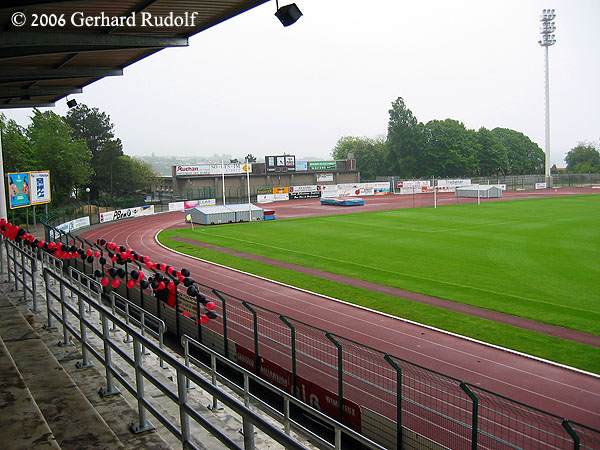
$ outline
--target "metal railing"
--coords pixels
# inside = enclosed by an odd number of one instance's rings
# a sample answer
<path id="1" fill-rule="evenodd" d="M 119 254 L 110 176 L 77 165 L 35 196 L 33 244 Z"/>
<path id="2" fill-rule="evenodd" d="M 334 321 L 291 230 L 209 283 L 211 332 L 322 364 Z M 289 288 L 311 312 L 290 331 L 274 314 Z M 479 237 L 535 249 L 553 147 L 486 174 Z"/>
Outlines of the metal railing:
<path id="1" fill-rule="evenodd" d="M 247 406 L 249 405 L 251 400 L 258 404 L 283 424 L 285 432 L 289 434 L 292 429 L 311 436 L 311 439 L 316 440 L 321 448 L 341 450 L 342 433 L 352 438 L 360 444 L 368 448 L 385 450 L 386 448 L 374 442 L 348 427 L 332 419 L 318 410 L 310 406 L 288 393 L 265 381 L 253 373 L 192 338 L 184 335 L 181 340 L 184 351 L 186 365 L 194 364 L 210 374 L 212 384 L 216 386 L 218 381 L 242 395 Z M 290 404 L 304 412 L 311 415 L 334 429 L 334 443 L 329 442 L 309 430 L 299 422 L 292 418 L 290 412 Z M 278 395 L 283 401 L 283 411 L 279 411 L 262 398 L 251 393 L 249 387 L 251 381 Z M 241 374 L 243 378 L 243 387 L 239 386 L 228 378 L 220 374 L 217 370 L 217 362 Z M 201 351 L 210 356 L 210 366 L 190 354 L 190 347 Z M 218 409 L 218 399 L 213 397 L 213 409 Z"/>
<path id="2" fill-rule="evenodd" d="M 251 430 L 255 426 L 284 447 L 291 449 L 306 449 L 297 440 L 272 425 L 250 408 L 204 378 L 169 354 L 116 314 L 92 297 L 82 287 L 45 268 L 43 272 L 50 314 L 76 339 L 81 343 L 83 360 L 78 367 L 88 367 L 91 363 L 86 354 L 91 355 L 106 367 L 106 386 L 102 390 L 103 395 L 113 395 L 119 393 L 114 383 L 115 379 L 137 399 L 138 419 L 132 427 L 132 431 L 137 433 L 155 429 L 147 417 L 148 412 L 160 422 L 182 443 L 183 448 L 200 449 L 190 434 L 190 420 L 201 426 L 218 439 L 227 447 L 233 449 L 254 449 L 254 433 L 245 433 L 244 438 L 244 447 L 240 447 L 236 442 L 211 423 L 189 404 L 187 396 L 187 383 L 188 379 L 241 417 L 244 429 Z M 142 344 L 154 355 L 160 355 L 176 373 L 176 393 L 145 368 L 142 356 Z M 144 381 L 149 382 L 168 399 L 177 405 L 179 412 L 179 427 L 149 401 L 144 390 Z M 119 328 L 132 337 L 133 355 L 129 354 L 118 345 L 109 330 L 109 322 L 115 323 Z M 116 354 L 135 371 L 135 383 L 130 383 L 112 363 L 112 351 Z M 100 317 L 100 328 L 84 314 L 84 304 L 88 304 Z M 96 349 L 87 337 L 87 330 L 102 341 L 103 351 Z M 65 291 L 72 292 L 77 299 L 78 308 L 66 301 Z M 74 328 L 66 314 L 71 314 L 79 323 L 79 329 Z M 53 309 L 53 299 L 61 304 L 60 312 Z M 60 286 L 58 295 L 52 288 L 52 284 Z"/>
<path id="3" fill-rule="evenodd" d="M 23 289 L 23 302 L 27 302 L 27 293 L 31 294 L 32 302 L 32 311 L 37 313 L 37 289 L 35 279 L 37 272 L 37 259 L 36 255 L 37 251 L 30 249 L 25 250 L 19 245 L 8 240 L 4 239 L 4 243 L 7 259 L 7 269 L 9 282 L 14 278 L 15 291 L 19 291 L 19 282 Z M 20 271 L 21 277 L 19 276 Z"/>

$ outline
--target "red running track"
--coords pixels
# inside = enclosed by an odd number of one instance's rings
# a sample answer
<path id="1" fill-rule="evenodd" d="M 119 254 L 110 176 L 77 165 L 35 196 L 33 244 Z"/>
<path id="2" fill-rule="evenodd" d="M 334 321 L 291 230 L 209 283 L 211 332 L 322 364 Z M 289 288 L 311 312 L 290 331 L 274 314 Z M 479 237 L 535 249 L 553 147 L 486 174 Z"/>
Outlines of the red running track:
<path id="1" fill-rule="evenodd" d="M 330 331 L 336 335 L 357 341 L 425 367 L 465 381 L 527 404 L 594 428 L 600 428 L 600 378 L 557 366 L 417 325 L 404 322 L 390 317 L 267 281 L 171 252 L 155 243 L 154 236 L 158 230 L 179 225 L 182 219 L 181 213 L 168 213 L 161 215 L 102 225 L 85 233 L 85 237 L 94 240 L 101 237 L 129 246 L 144 254 L 152 255 L 154 260 L 190 269 L 195 279 L 216 288 L 287 316 Z M 395 197 L 367 199 L 374 209 L 388 209 L 400 206 L 396 202 L 409 200 Z M 287 208 L 304 206 L 314 209 L 318 200 L 288 202 Z"/>

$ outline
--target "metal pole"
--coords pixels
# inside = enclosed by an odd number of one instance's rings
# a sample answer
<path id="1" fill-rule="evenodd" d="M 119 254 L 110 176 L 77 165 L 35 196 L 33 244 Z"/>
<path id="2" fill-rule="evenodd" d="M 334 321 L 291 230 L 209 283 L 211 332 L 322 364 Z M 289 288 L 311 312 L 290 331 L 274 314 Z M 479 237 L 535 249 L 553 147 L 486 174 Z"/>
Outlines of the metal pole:
<path id="1" fill-rule="evenodd" d="M 549 182 L 550 184 L 550 123 L 549 100 L 549 46 L 544 46 L 545 52 L 545 174 L 547 185 L 547 187 L 550 187 Z"/>
<path id="2" fill-rule="evenodd" d="M 5 179 L 3 166 L 2 145 L 2 129 L 0 126 L 0 219 L 2 218 L 7 219 L 7 210 L 5 190 Z"/>
<path id="3" fill-rule="evenodd" d="M 224 162 L 222 159 L 222 196 L 223 206 L 225 206 L 225 173 Z"/>
<path id="4" fill-rule="evenodd" d="M 337 349 L 337 369 L 338 387 L 337 391 L 338 397 L 338 407 L 339 421 L 343 423 L 344 417 L 344 400 L 343 377 L 343 353 L 342 347 L 339 341 L 330 333 L 326 333 L 325 336 Z"/>
<path id="5" fill-rule="evenodd" d="M 472 411 L 471 434 L 471 450 L 477 450 L 478 446 L 478 406 L 479 402 L 478 398 L 472 390 L 463 382 L 461 382 L 460 387 L 472 401 Z"/>
<path id="6" fill-rule="evenodd" d="M 248 202 L 249 222 L 251 222 L 251 217 L 252 219 L 251 212 L 251 204 L 250 183 L 250 178 L 249 174 L 250 172 L 250 168 L 248 160 L 248 158 L 246 158 L 246 166 L 247 182 L 247 186 Z"/>
<path id="7" fill-rule="evenodd" d="M 433 179 L 434 201 L 434 209 L 438 208 L 437 207 L 437 191 L 435 183 L 435 176 Z"/>

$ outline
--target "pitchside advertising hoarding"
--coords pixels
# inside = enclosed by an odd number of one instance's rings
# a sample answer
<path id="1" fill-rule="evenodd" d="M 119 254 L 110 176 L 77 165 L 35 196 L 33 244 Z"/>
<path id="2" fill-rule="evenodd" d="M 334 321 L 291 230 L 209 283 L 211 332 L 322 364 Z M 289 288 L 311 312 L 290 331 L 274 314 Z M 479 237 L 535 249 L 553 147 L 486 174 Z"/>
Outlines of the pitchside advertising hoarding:
<path id="1" fill-rule="evenodd" d="M 13 209 L 50 203 L 51 202 L 50 171 L 33 171 L 29 172 L 7 173 L 9 208 Z"/>
<path id="2" fill-rule="evenodd" d="M 216 199 L 205 199 L 201 200 L 192 200 L 188 201 L 172 202 L 168 204 L 169 211 L 183 211 L 194 208 L 200 206 L 212 206 L 216 205 Z"/>
<path id="3" fill-rule="evenodd" d="M 175 176 L 195 176 L 218 175 L 235 175 L 248 173 L 252 173 L 252 164 L 248 163 L 236 163 L 220 164 L 184 165 L 175 166 Z"/>
<path id="4" fill-rule="evenodd" d="M 433 192 L 433 186 L 431 180 L 401 180 L 396 182 L 396 193 L 403 194 L 428 193 Z M 471 185 L 471 179 L 440 179 L 435 181 L 435 184 L 438 192 L 455 192 L 457 187 Z"/>
<path id="5" fill-rule="evenodd" d="M 131 218 L 152 215 L 155 213 L 154 208 L 154 204 L 149 206 L 143 206 L 123 209 L 101 213 L 100 214 L 100 223 L 115 221 Z"/>
<path id="6" fill-rule="evenodd" d="M 339 412 L 338 395 L 326 389 L 320 385 L 314 383 L 300 376 L 296 376 L 296 395 L 299 399 L 320 411 L 332 417 L 337 417 Z M 261 377 L 288 393 L 292 393 L 292 373 L 286 369 L 264 358 L 261 358 L 260 373 Z M 361 412 L 360 407 L 355 403 L 345 398 L 343 402 L 344 418 L 344 423 L 357 431 L 361 431 Z M 236 359 L 238 364 L 250 370 L 254 370 L 254 353 L 240 345 L 236 345 Z"/>

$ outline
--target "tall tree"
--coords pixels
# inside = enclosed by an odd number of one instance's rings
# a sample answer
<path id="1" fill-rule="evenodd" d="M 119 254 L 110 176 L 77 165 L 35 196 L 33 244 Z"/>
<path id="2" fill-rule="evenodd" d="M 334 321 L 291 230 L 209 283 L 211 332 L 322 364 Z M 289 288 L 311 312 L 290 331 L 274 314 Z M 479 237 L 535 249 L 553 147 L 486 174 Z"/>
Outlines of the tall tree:
<path id="1" fill-rule="evenodd" d="M 51 171 L 51 185 L 53 196 L 58 200 L 68 198 L 78 188 L 88 183 L 91 173 L 90 159 L 91 155 L 84 140 L 73 138 L 71 128 L 62 117 L 51 111 L 42 112 L 34 108 L 31 124 L 27 127 L 27 136 L 30 142 L 31 154 L 31 167 L 38 170 L 47 169 Z"/>
<path id="2" fill-rule="evenodd" d="M 411 111 L 406 105 L 402 97 L 398 97 L 392 104 L 389 114 L 387 141 L 387 146 L 389 157 L 389 166 L 392 172 L 403 177 L 411 177 L 416 175 L 418 171 L 417 168 L 423 141 L 423 126 L 418 121 Z"/>
<path id="3" fill-rule="evenodd" d="M 379 174 L 379 176 L 388 174 L 387 165 L 387 150 L 385 141 L 382 137 L 374 138 L 346 136 L 339 139 L 332 151 L 332 155 L 333 159 L 347 159 L 352 156 L 356 161 L 357 166 L 360 170 L 361 178 L 367 180 L 374 180 Z"/>
<path id="4" fill-rule="evenodd" d="M 2 134 L 3 160 L 4 170 L 6 172 L 27 170 L 31 168 L 31 155 L 30 146 L 24 128 L 20 126 L 12 119 L 8 120 L 3 114 L 0 114 L 0 131 Z"/>
<path id="5" fill-rule="evenodd" d="M 95 199 L 101 191 L 109 191 L 111 175 L 115 169 L 114 164 L 123 154 L 121 141 L 115 138 L 113 125 L 110 120 L 110 116 L 96 108 L 91 108 L 83 103 L 69 110 L 65 119 L 73 130 L 73 136 L 78 139 L 84 139 L 91 153 L 91 162 L 93 170 L 93 175 L 89 185 L 92 190 L 92 195 Z"/>
<path id="6" fill-rule="evenodd" d="M 568 152 L 565 158 L 568 171 L 574 173 L 596 173 L 600 172 L 600 153 L 594 144 L 590 143 L 581 142 Z"/>
<path id="7" fill-rule="evenodd" d="M 419 158 L 417 176 L 432 177 L 446 177 L 467 176 L 476 173 L 478 167 L 477 152 L 477 143 L 473 132 L 465 127 L 463 123 L 450 119 L 443 120 L 433 120 L 424 125 L 424 140 L 423 151 Z"/>
<path id="8" fill-rule="evenodd" d="M 508 152 L 506 147 L 496 135 L 486 128 L 482 127 L 476 132 L 477 145 L 477 157 L 479 162 L 478 175 L 480 176 L 505 175 L 509 170 Z"/>
<path id="9" fill-rule="evenodd" d="M 544 172 L 545 162 L 545 155 L 542 149 L 528 137 L 522 133 L 511 129 L 497 127 L 491 131 L 502 143 L 507 148 L 508 168 L 507 173 L 511 175 L 534 174 L 540 174 Z"/>

